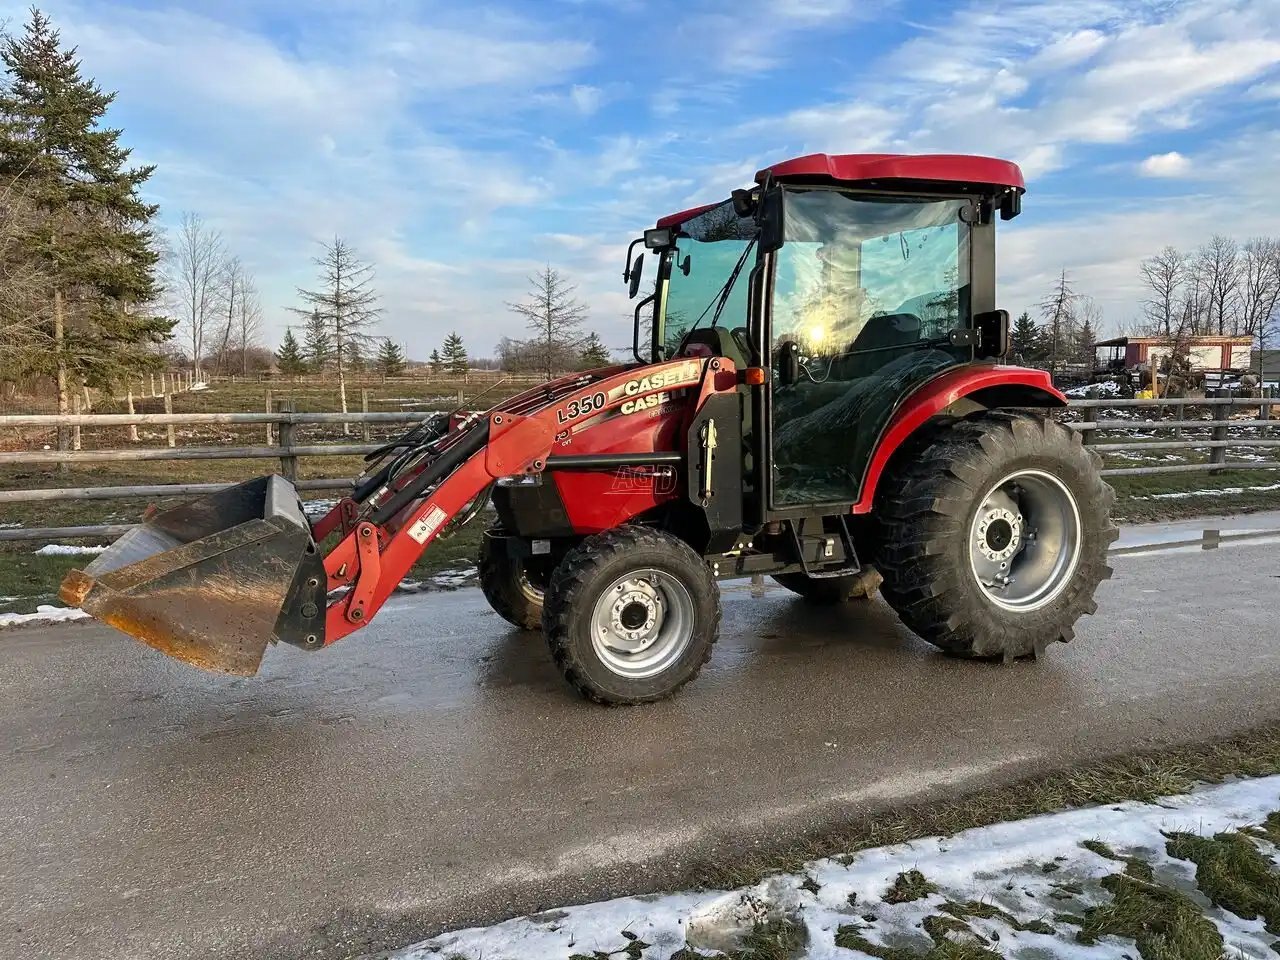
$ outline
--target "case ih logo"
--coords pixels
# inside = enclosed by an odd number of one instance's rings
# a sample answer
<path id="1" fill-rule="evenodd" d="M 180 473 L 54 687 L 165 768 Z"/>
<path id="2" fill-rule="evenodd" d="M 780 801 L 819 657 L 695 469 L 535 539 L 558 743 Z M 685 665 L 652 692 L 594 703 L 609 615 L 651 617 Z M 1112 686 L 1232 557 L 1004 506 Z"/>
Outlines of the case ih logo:
<path id="1" fill-rule="evenodd" d="M 676 491 L 677 478 L 675 469 L 668 467 L 623 467 L 616 470 L 609 493 L 623 495 L 637 493 L 652 494 L 657 496 L 672 494 Z"/>

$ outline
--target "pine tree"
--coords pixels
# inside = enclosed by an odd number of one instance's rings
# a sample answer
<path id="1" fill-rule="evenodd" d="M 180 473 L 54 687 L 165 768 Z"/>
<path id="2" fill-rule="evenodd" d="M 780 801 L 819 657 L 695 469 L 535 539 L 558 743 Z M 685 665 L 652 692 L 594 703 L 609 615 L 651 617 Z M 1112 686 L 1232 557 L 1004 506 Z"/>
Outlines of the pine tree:
<path id="1" fill-rule="evenodd" d="M 374 340 L 368 331 L 382 310 L 377 305 L 378 296 L 372 285 L 373 267 L 357 258 L 354 249 L 340 237 L 335 237 L 313 261 L 319 269 L 321 286 L 315 290 L 298 288 L 297 293 L 307 306 L 291 309 L 299 315 L 323 318 L 332 342 L 332 361 L 337 374 L 341 412 L 348 413 L 345 375 L 354 350 L 362 350 Z M 344 423 L 344 433 L 350 433 L 350 423 Z"/>
<path id="2" fill-rule="evenodd" d="M 608 348 L 596 332 L 591 332 L 584 343 L 580 355 L 580 369 L 589 370 L 610 365 L 612 358 Z"/>
<path id="3" fill-rule="evenodd" d="M 155 170 L 152 166 L 127 167 L 131 150 L 120 145 L 121 130 L 100 125 L 115 96 L 82 75 L 75 49 L 63 49 L 59 33 L 44 14 L 33 8 L 22 36 L 3 39 L 0 51 L 8 82 L 0 84 L 0 183 L 17 190 L 37 215 L 9 255 L 29 258 L 40 268 L 41 286 L 33 298 L 41 305 L 34 320 L 43 348 L 32 352 L 28 373 L 52 374 L 57 381 L 60 413 L 69 411 L 71 393 L 81 384 L 107 387 L 137 372 L 157 367 L 161 361 L 152 348 L 167 340 L 174 324 L 147 309 L 158 294 L 155 273 L 158 257 L 150 224 L 158 208 L 141 200 L 139 189 Z"/>
<path id="4" fill-rule="evenodd" d="M 334 350 L 327 320 L 316 310 L 308 320 L 304 334 L 303 353 L 309 372 L 316 373 L 323 373 L 333 359 Z"/>
<path id="5" fill-rule="evenodd" d="M 451 332 L 443 343 L 440 356 L 444 366 L 453 374 L 466 374 L 468 369 L 468 357 L 461 336 L 455 332 Z"/>
<path id="6" fill-rule="evenodd" d="M 429 357 L 429 365 L 432 374 L 439 375 L 444 369 L 445 364 L 438 349 L 433 349 Z"/>
<path id="7" fill-rule="evenodd" d="M 1023 363 L 1031 363 L 1040 359 L 1041 331 L 1028 312 L 1024 310 L 1018 317 L 1011 332 L 1011 352 L 1014 358 Z"/>
<path id="8" fill-rule="evenodd" d="M 535 333 L 527 345 L 537 357 L 539 370 L 551 380 L 557 371 L 574 362 L 582 343 L 579 329 L 587 314 L 586 308 L 573 295 L 576 288 L 566 280 L 549 264 L 544 270 L 529 279 L 532 289 L 524 303 L 508 303 L 509 309 L 525 318 L 529 329 Z"/>
<path id="9" fill-rule="evenodd" d="M 389 338 L 385 338 L 381 341 L 375 363 L 378 370 L 383 377 L 397 377 L 402 375 L 406 368 L 406 360 L 402 348 Z"/>
<path id="10" fill-rule="evenodd" d="M 354 373 L 363 373 L 367 366 L 364 347 L 360 341 L 351 340 L 346 342 L 344 352 L 344 367 L 347 372 Z"/>
<path id="11" fill-rule="evenodd" d="M 303 355 L 302 350 L 292 330 L 287 329 L 280 346 L 275 355 L 278 368 L 281 373 L 288 376 L 297 376 L 306 372 L 309 366 Z"/>

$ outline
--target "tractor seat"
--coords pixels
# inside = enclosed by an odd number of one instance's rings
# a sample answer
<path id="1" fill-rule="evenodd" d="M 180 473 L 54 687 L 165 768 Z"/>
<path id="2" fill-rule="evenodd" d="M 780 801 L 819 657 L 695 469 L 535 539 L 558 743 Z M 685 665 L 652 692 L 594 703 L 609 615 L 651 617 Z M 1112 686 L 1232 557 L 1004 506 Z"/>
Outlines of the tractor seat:
<path id="1" fill-rule="evenodd" d="M 687 356 L 705 356 L 709 353 L 713 356 L 722 356 L 732 360 L 738 370 L 750 366 L 751 348 L 747 328 L 741 327 L 731 331 L 723 326 L 694 329 L 688 334 L 683 353 Z"/>
<path id="2" fill-rule="evenodd" d="M 839 380 L 854 380 L 873 373 L 894 359 L 898 355 L 892 348 L 914 346 L 920 338 L 922 323 L 920 318 L 914 314 L 904 313 L 876 315 L 869 319 L 849 346 L 846 354 L 837 360 L 833 373 Z"/>

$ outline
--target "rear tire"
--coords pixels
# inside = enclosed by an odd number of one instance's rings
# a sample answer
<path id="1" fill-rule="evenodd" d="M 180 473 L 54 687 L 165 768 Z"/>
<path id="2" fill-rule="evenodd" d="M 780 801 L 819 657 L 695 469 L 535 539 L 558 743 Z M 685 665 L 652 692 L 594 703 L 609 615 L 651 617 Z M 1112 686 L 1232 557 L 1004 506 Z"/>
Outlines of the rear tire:
<path id="1" fill-rule="evenodd" d="M 868 566 L 858 573 L 840 577 L 814 578 L 802 573 L 773 574 L 771 578 L 781 586 L 800 596 L 809 603 L 816 605 L 835 605 L 855 599 L 869 599 L 874 597 L 883 579 L 874 567 Z"/>
<path id="2" fill-rule="evenodd" d="M 666 698 L 695 677 L 709 657 L 717 635 L 721 614 L 719 589 L 705 561 L 684 542 L 669 534 L 639 526 L 625 526 L 587 537 L 564 557 L 552 576 L 543 613 L 543 625 L 552 656 L 569 684 L 589 700 L 610 705 L 644 703 Z"/>
<path id="3" fill-rule="evenodd" d="M 544 595 L 548 574 L 536 565 L 512 556 L 503 541 L 506 535 L 502 530 L 495 528 L 487 531 L 482 541 L 478 563 L 478 571 L 480 586 L 492 609 L 510 623 L 523 630 L 533 631 L 541 628 Z"/>
<path id="4" fill-rule="evenodd" d="M 912 631 L 948 653 L 962 657 L 1010 660 L 1043 653 L 1048 643 L 1072 640 L 1074 624 L 1081 616 L 1095 612 L 1094 591 L 1111 573 L 1105 553 L 1119 533 L 1108 517 L 1115 493 L 1099 476 L 1100 459 L 1081 444 L 1079 434 L 1043 416 L 997 411 L 937 427 L 897 461 L 881 482 L 877 508 L 881 525 L 879 568 L 885 579 L 881 593 Z"/>

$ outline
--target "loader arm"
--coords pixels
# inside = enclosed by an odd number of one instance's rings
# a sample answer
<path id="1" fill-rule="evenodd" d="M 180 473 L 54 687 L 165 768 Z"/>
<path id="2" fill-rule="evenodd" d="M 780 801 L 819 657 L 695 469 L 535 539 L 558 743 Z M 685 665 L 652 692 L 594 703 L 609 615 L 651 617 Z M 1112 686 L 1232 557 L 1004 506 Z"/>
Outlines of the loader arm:
<path id="1" fill-rule="evenodd" d="M 708 360 L 684 358 L 641 368 L 625 367 L 606 368 L 604 377 L 567 392 L 555 388 L 575 382 L 569 377 L 513 398 L 459 431 L 455 441 L 413 476 L 401 478 L 397 492 L 379 502 L 380 506 L 366 514 L 327 556 L 324 563 L 328 592 L 351 588 L 328 603 L 323 642 L 326 646 L 358 629 L 374 615 L 445 526 L 499 477 L 540 474 L 546 467 L 556 437 L 580 427 L 632 400 L 701 383 Z M 465 458 L 418 499 L 409 496 L 424 474 L 453 452 L 464 452 Z M 720 360 L 716 366 L 732 378 L 732 364 Z M 707 383 L 698 396 L 699 406 L 713 387 Z"/>
<path id="2" fill-rule="evenodd" d="M 292 485 L 280 476 L 263 477 L 147 517 L 86 568 L 69 573 L 60 589 L 63 600 L 171 656 L 210 671 L 254 675 L 269 643 L 283 641 L 307 650 L 324 648 L 361 627 L 373 617 L 432 541 L 498 478 L 542 473 L 555 443 L 630 401 L 703 384 L 709 364 L 718 368 L 717 383 L 734 376 L 731 363 L 687 358 L 643 367 L 615 366 L 562 378 L 512 397 L 483 414 L 464 415 L 446 429 L 443 417 L 430 418 L 384 449 L 355 484 L 354 492 L 314 525 L 307 521 Z M 319 544 L 332 534 L 340 539 L 324 557 Z M 688 411 L 708 396 L 704 388 Z"/>

